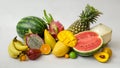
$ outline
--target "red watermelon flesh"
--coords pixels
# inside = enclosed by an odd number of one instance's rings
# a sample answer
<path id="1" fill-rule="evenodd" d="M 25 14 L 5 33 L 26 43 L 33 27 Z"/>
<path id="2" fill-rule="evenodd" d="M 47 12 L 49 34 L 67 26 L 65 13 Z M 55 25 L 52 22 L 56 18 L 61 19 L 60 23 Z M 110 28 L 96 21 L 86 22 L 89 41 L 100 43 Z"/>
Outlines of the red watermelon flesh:
<path id="1" fill-rule="evenodd" d="M 73 49 L 79 53 L 83 56 L 88 56 L 91 55 L 96 51 L 101 48 L 103 41 L 101 37 L 96 33 L 91 31 L 83 31 L 85 32 L 81 32 L 75 35 L 75 36 L 77 39 L 78 40 L 76 45 Z M 89 55 L 87 55 L 87 54 L 88 54 Z"/>

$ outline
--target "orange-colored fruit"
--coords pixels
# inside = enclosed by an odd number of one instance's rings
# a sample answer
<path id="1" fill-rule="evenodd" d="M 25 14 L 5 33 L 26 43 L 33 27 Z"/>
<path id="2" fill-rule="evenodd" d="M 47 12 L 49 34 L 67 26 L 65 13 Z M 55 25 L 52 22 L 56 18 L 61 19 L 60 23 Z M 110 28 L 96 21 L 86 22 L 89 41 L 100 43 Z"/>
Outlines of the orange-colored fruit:
<path id="1" fill-rule="evenodd" d="M 50 54 L 51 50 L 51 49 L 50 45 L 46 44 L 43 44 L 40 48 L 41 53 L 44 54 Z"/>
<path id="2" fill-rule="evenodd" d="M 25 54 L 21 54 L 19 58 L 20 58 L 20 61 L 26 61 L 27 60 L 27 56 Z"/>
<path id="3" fill-rule="evenodd" d="M 65 54 L 64 58 L 65 56 L 65 58 L 69 58 L 69 54 Z"/>

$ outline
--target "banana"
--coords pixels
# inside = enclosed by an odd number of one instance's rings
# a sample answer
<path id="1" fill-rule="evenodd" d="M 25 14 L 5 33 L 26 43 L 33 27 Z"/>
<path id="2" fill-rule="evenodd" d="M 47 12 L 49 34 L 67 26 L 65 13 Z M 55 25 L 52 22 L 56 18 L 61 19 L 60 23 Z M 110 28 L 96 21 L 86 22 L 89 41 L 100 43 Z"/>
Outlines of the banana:
<path id="1" fill-rule="evenodd" d="M 9 45 L 8 48 L 10 49 L 7 49 L 11 51 L 10 52 L 17 56 L 20 55 L 20 54 L 22 51 L 17 50 L 14 45 L 14 41 L 12 40 Z"/>
<path id="2" fill-rule="evenodd" d="M 19 55 L 16 55 L 12 52 L 11 51 L 9 46 L 8 49 L 9 56 L 16 59 L 18 56 Z"/>
<path id="3" fill-rule="evenodd" d="M 15 48 L 20 51 L 26 51 L 28 48 L 28 46 L 23 44 L 22 42 L 16 39 L 14 42 Z"/>

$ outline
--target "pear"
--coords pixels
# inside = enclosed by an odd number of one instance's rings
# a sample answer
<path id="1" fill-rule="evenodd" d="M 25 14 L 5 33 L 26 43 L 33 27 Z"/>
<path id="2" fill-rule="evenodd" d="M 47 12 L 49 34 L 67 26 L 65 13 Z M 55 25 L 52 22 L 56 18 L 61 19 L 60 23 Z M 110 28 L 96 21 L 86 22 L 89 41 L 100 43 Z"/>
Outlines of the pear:
<path id="1" fill-rule="evenodd" d="M 52 35 L 51 35 L 47 29 L 45 29 L 44 34 L 44 40 L 46 44 L 50 45 L 51 49 L 53 49 L 56 43 L 56 41 Z"/>

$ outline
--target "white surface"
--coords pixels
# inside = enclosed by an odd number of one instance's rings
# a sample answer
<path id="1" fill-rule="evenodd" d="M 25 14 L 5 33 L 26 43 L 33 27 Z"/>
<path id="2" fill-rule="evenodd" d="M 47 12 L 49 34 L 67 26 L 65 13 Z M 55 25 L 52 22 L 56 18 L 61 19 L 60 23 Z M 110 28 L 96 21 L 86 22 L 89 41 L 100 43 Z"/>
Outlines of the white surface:
<path id="1" fill-rule="evenodd" d="M 120 40 L 119 42 L 120 36 L 120 0 L 0 0 L 0 68 L 50 68 L 89 68 L 87 67 L 94 68 L 119 68 L 120 60 Z M 52 55 L 45 56 L 41 56 L 38 60 L 32 61 L 21 62 L 18 60 L 10 58 L 8 54 L 7 49 L 8 45 L 12 39 L 14 37 L 17 35 L 16 30 L 16 25 L 19 20 L 23 17 L 28 16 L 35 16 L 42 17 L 43 15 L 43 10 L 46 9 L 47 11 L 48 12 L 52 14 L 55 19 L 60 21 L 65 27 L 66 28 L 74 21 L 76 20 L 81 12 L 84 8 L 86 4 L 89 4 L 100 10 L 102 13 L 103 11 L 103 15 L 100 16 L 96 24 L 95 25 L 99 23 L 102 23 L 112 28 L 113 31 L 111 43 L 110 41 L 109 46 L 112 49 L 113 53 L 113 55 L 111 59 L 108 63 L 100 63 L 98 62 L 94 59 L 93 58 L 79 57 L 76 59 L 71 59 L 57 58 Z"/>

